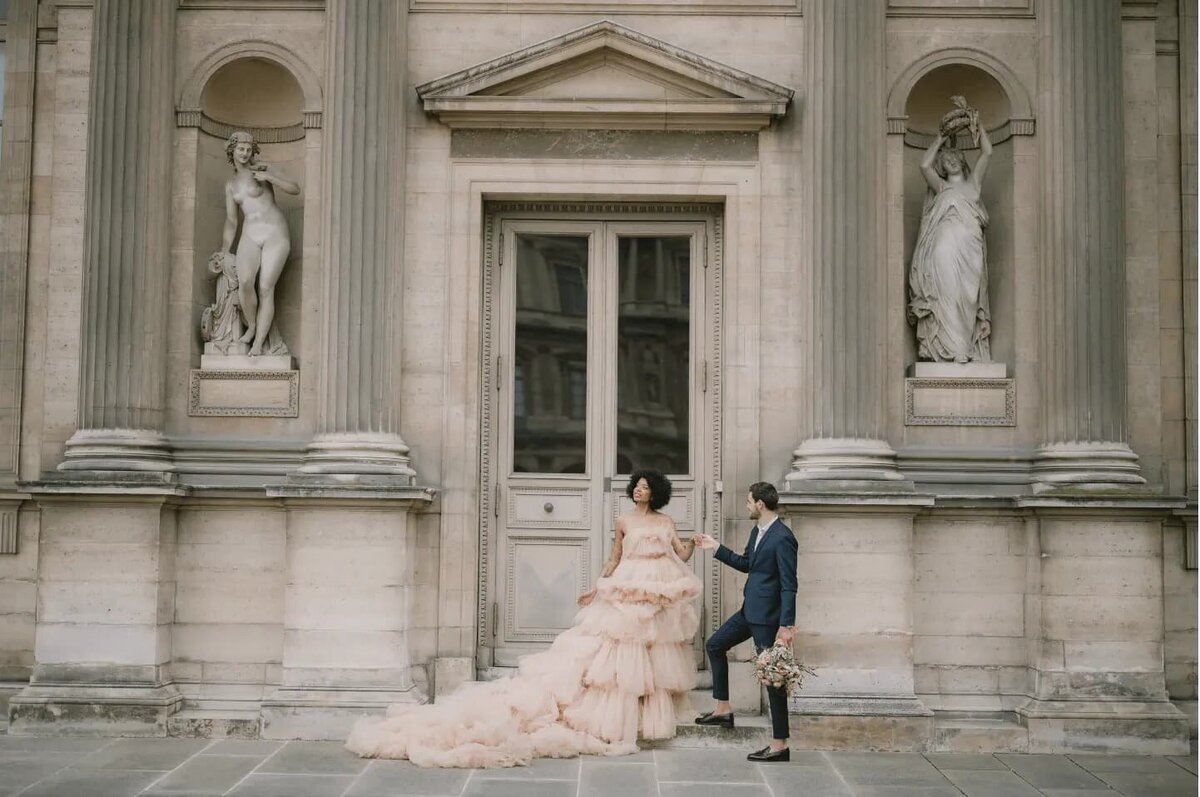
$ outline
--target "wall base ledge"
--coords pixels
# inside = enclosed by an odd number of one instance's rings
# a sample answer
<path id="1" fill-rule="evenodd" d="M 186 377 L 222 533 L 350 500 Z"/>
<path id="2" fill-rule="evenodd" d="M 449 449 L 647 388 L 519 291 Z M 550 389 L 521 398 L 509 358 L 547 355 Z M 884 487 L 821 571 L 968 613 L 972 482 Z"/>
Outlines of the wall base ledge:
<path id="1" fill-rule="evenodd" d="M 381 716 L 389 705 L 397 703 L 421 704 L 428 701 L 424 692 L 414 686 L 404 690 L 384 689 L 325 689 L 281 688 L 263 701 L 261 709 L 261 738 L 273 740 L 346 740 L 355 721 L 365 716 Z"/>
<path id="2" fill-rule="evenodd" d="M 165 737 L 167 720 L 181 708 L 184 699 L 172 683 L 156 686 L 121 687 L 76 685 L 29 686 L 9 700 L 9 735 L 59 735 Z"/>

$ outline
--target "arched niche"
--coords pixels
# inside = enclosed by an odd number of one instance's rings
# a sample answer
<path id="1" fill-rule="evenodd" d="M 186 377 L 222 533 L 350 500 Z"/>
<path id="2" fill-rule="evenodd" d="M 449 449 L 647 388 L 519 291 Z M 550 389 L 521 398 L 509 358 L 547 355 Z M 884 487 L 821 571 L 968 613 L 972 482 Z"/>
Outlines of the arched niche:
<path id="1" fill-rule="evenodd" d="M 933 53 L 912 66 L 896 83 L 888 101 L 891 135 L 903 135 L 902 160 L 903 187 L 902 218 L 904 262 L 905 307 L 909 300 L 908 277 L 928 189 L 919 166 L 927 148 L 934 142 L 942 116 L 953 108 L 951 97 L 958 94 L 980 112 L 980 119 L 995 147 L 983 185 L 982 198 L 990 219 L 986 231 L 988 286 L 991 315 L 991 359 L 1012 365 L 1016 357 L 1015 266 L 1016 205 L 1013 136 L 1027 136 L 1034 131 L 1028 95 L 1007 69 L 975 51 Z M 979 149 L 964 132 L 957 143 L 973 166 L 978 161 Z M 915 329 L 906 325 L 905 363 L 917 361 Z"/>
<path id="2" fill-rule="evenodd" d="M 189 118 L 180 121 L 198 128 L 195 176 L 194 251 L 194 273 L 195 319 L 193 336 L 197 354 L 201 349 L 198 318 L 212 299 L 213 283 L 206 266 L 210 255 L 221 247 L 225 215 L 225 183 L 234 173 L 226 152 L 229 135 L 236 130 L 250 131 L 261 148 L 259 158 L 297 182 L 302 189 L 298 197 L 276 191 L 275 199 L 287 221 L 291 244 L 290 254 L 276 289 L 276 324 L 294 356 L 299 354 L 302 271 L 305 234 L 303 207 L 306 200 L 307 153 L 305 142 L 306 119 L 305 108 L 312 101 L 311 90 L 278 57 L 250 48 L 238 57 L 211 56 L 206 63 L 213 67 L 205 72 L 203 63 L 197 72 L 207 75 L 203 83 L 188 84 L 183 101 L 196 102 Z M 235 252 L 241 235 L 240 222 L 234 245 Z"/>

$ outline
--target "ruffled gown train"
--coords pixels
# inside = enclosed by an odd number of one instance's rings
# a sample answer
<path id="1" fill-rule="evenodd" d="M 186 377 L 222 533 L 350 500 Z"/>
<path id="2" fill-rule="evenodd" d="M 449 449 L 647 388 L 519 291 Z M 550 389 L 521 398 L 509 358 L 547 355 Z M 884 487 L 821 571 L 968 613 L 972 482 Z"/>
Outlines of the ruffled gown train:
<path id="1" fill-rule="evenodd" d="M 678 716 L 687 710 L 687 693 L 695 687 L 696 675 L 692 642 L 698 627 L 697 597 L 702 583 L 672 550 L 670 525 L 633 528 L 625 533 L 622 558 L 611 577 L 598 579 L 594 601 L 578 613 L 572 627 L 559 635 L 548 650 L 522 658 L 515 675 L 491 682 L 471 682 L 433 705 L 392 705 L 385 718 L 365 718 L 357 722 L 345 746 L 362 757 L 407 759 L 423 767 L 506 767 L 526 764 L 534 757 L 572 757 L 580 754 L 617 755 L 637 752 L 637 738 L 656 739 L 673 737 Z"/>

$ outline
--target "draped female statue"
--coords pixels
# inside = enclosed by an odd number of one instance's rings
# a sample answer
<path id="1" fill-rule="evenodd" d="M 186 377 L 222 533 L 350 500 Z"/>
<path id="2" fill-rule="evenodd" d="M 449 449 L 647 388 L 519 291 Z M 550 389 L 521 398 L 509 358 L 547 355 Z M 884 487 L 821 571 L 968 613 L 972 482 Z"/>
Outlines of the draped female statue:
<path id="1" fill-rule="evenodd" d="M 926 152 L 920 166 L 928 186 L 918 235 L 911 262 L 908 319 L 916 328 L 919 360 L 942 362 L 990 362 L 990 320 L 985 230 L 989 217 L 980 197 L 981 186 L 993 148 L 985 130 L 977 128 L 972 110 L 969 124 L 978 136 L 981 154 L 972 170 L 962 152 L 954 146 L 955 125 L 943 122 L 942 131 Z M 946 116 L 961 115 L 961 110 Z"/>

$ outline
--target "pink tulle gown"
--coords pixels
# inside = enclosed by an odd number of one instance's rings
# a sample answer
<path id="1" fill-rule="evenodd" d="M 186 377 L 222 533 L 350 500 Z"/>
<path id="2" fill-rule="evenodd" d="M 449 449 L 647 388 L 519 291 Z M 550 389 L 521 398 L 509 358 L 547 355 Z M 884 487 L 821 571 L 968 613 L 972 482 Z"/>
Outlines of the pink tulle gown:
<path id="1" fill-rule="evenodd" d="M 533 757 L 572 757 L 580 754 L 621 755 L 637 751 L 636 738 L 659 739 L 674 736 L 677 716 L 687 709 L 687 693 L 695 686 L 696 670 L 691 643 L 698 626 L 696 600 L 702 584 L 672 549 L 672 525 L 641 523 L 625 532 L 622 557 L 612 576 L 598 580 L 594 602 L 578 612 L 573 627 L 560 634 L 548 650 L 523 658 L 515 675 L 491 682 L 472 682 L 433 705 L 393 705 L 385 717 L 358 720 L 345 746 L 362 757 L 406 758 L 423 767 L 503 767 L 527 764 Z"/>

